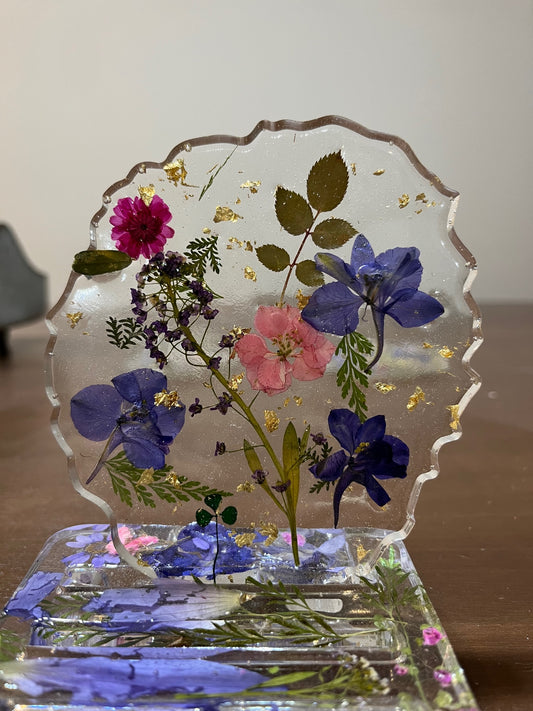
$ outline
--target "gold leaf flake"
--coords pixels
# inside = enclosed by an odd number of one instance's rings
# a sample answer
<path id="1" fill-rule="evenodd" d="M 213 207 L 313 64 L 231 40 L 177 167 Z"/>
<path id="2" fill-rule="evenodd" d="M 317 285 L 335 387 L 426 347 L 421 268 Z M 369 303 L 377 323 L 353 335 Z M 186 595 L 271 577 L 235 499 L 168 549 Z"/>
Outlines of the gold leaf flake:
<path id="1" fill-rule="evenodd" d="M 215 223 L 222 222 L 235 222 L 240 219 L 244 219 L 230 208 L 226 206 L 217 206 L 215 214 L 213 220 Z"/>
<path id="2" fill-rule="evenodd" d="M 208 227 L 204 227 L 202 231 L 205 234 L 209 234 L 211 233 L 211 229 Z"/>
<path id="3" fill-rule="evenodd" d="M 378 391 L 385 394 L 390 392 L 396 389 L 396 385 L 382 382 L 377 382 L 373 385 Z"/>
<path id="4" fill-rule="evenodd" d="M 245 373 L 243 372 L 233 376 L 228 382 L 228 386 L 231 390 L 236 391 L 237 391 L 244 378 Z"/>
<path id="5" fill-rule="evenodd" d="M 148 485 L 153 483 L 154 477 L 154 467 L 149 468 L 144 470 L 138 480 L 136 485 Z"/>
<path id="6" fill-rule="evenodd" d="M 176 186 L 180 183 L 185 186 L 185 182 L 187 175 L 187 171 L 183 159 L 178 159 L 174 162 L 169 164 L 165 164 L 163 168 L 167 176 L 167 179 L 171 182 Z"/>
<path id="7" fill-rule="evenodd" d="M 280 422 L 280 420 L 275 411 L 271 410 L 265 410 L 264 412 L 265 426 L 268 432 L 272 433 L 278 429 Z"/>
<path id="8" fill-rule="evenodd" d="M 267 536 L 267 538 L 264 542 L 264 545 L 267 546 L 271 545 L 277 538 L 279 534 L 279 530 L 277 526 L 273 523 L 266 523 L 262 521 L 260 522 L 259 533 L 262 535 Z"/>
<path id="9" fill-rule="evenodd" d="M 139 186 L 138 191 L 141 198 L 145 205 L 150 206 L 150 205 L 155 194 L 155 185 L 151 184 L 147 186 Z"/>
<path id="10" fill-rule="evenodd" d="M 420 402 L 425 402 L 425 394 L 419 386 L 416 386 L 414 393 L 410 397 L 406 406 L 408 411 L 414 410 Z"/>
<path id="11" fill-rule="evenodd" d="M 170 391 L 163 389 L 162 391 L 154 395 L 154 404 L 157 406 L 163 405 L 168 409 L 179 407 L 179 408 L 184 407 L 179 401 L 179 395 L 176 390 Z"/>
<path id="12" fill-rule="evenodd" d="M 446 346 L 443 346 L 438 352 L 441 357 L 448 359 L 452 357 L 453 357 L 454 353 L 451 349 Z"/>
<path id="13" fill-rule="evenodd" d="M 250 241 L 247 240 L 245 243 L 245 251 L 253 252 L 253 246 Z"/>
<path id="14" fill-rule="evenodd" d="M 362 561 L 366 556 L 369 552 L 369 550 L 365 549 L 363 545 L 359 543 L 356 548 L 356 552 L 357 558 L 358 563 Z"/>
<path id="15" fill-rule="evenodd" d="M 238 197 L 235 201 L 235 204 L 238 205 L 241 203 L 241 199 L 239 198 Z"/>
<path id="16" fill-rule="evenodd" d="M 245 546 L 251 545 L 254 541 L 256 536 L 255 532 L 251 532 L 249 533 L 245 533 L 237 534 L 234 538 L 236 545 L 241 548 Z"/>
<path id="17" fill-rule="evenodd" d="M 83 317 L 83 313 L 81 312 L 75 312 L 73 313 L 67 313 L 66 315 L 67 319 L 70 323 L 70 329 L 74 329 L 78 323 Z"/>
<path id="18" fill-rule="evenodd" d="M 458 430 L 460 420 L 459 411 L 459 405 L 457 404 L 455 405 L 449 405 L 446 409 L 450 411 L 451 415 L 450 428 L 455 431 Z"/>
<path id="19" fill-rule="evenodd" d="M 245 492 L 249 493 L 253 492 L 255 488 L 254 484 L 248 481 L 244 481 L 244 482 L 238 485 L 236 489 L 237 492 Z"/>
<path id="20" fill-rule="evenodd" d="M 239 247 L 242 247 L 244 243 L 240 240 L 237 238 L 232 236 L 232 237 L 229 238 L 229 242 L 233 245 L 235 245 Z"/>
<path id="21" fill-rule="evenodd" d="M 409 203 L 409 199 L 410 201 L 409 195 L 404 193 L 401 197 L 398 198 L 399 208 L 402 209 L 406 207 Z"/>
<path id="22" fill-rule="evenodd" d="M 289 404 L 291 400 L 290 401 L 290 397 L 286 397 L 283 403 L 283 407 L 287 407 Z"/>
<path id="23" fill-rule="evenodd" d="M 351 163 L 350 166 L 351 170 L 353 175 L 356 175 L 356 163 Z"/>
<path id="24" fill-rule="evenodd" d="M 420 214 L 422 213 L 422 209 L 418 209 L 420 210 L 416 210 L 415 213 L 416 214 Z"/>
<path id="25" fill-rule="evenodd" d="M 182 488 L 182 484 L 175 472 L 173 472 L 173 471 L 169 473 L 165 479 L 165 481 L 172 485 L 176 490 L 181 490 Z"/>
<path id="26" fill-rule="evenodd" d="M 424 349 L 432 349 L 434 346 L 431 344 L 427 342 L 424 342 L 422 345 Z"/>
<path id="27" fill-rule="evenodd" d="M 293 396 L 293 399 L 297 406 L 299 407 L 301 406 L 303 401 L 302 397 L 298 396 Z"/>
<path id="28" fill-rule="evenodd" d="M 236 340 L 240 340 L 242 337 L 248 333 L 250 333 L 251 329 L 249 328 L 242 328 L 234 325 L 234 327 L 230 330 L 229 335 L 236 339 Z"/>
<path id="29" fill-rule="evenodd" d="M 307 296 L 302 293 L 301 289 L 298 289 L 296 293 L 296 297 L 297 307 L 301 310 L 303 310 L 308 303 L 311 297 L 308 294 Z"/>
<path id="30" fill-rule="evenodd" d="M 427 202 L 427 199 L 425 193 L 420 193 L 416 196 L 415 200 L 417 201 L 421 201 L 425 203 Z"/>
<path id="31" fill-rule="evenodd" d="M 385 170 L 386 169 L 377 169 L 373 174 L 377 176 L 384 174 Z"/>
<path id="32" fill-rule="evenodd" d="M 247 266 L 244 269 L 244 277 L 247 279 L 255 282 L 257 279 L 256 273 L 251 267 Z"/>
<path id="33" fill-rule="evenodd" d="M 251 194 L 255 194 L 258 192 L 258 188 L 261 184 L 261 181 L 246 181 L 239 186 L 244 189 L 249 189 Z"/>

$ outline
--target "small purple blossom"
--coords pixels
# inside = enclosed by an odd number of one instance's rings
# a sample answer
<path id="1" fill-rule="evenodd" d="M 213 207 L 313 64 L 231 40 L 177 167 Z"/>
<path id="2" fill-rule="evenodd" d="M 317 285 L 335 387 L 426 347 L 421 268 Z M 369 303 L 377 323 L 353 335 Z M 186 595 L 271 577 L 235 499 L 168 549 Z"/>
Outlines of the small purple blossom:
<path id="1" fill-rule="evenodd" d="M 201 310 L 201 313 L 206 320 L 212 320 L 216 317 L 219 312 L 219 310 L 218 309 L 214 309 L 209 306 L 205 305 Z"/>
<path id="2" fill-rule="evenodd" d="M 220 369 L 221 357 L 219 356 L 216 357 L 211 357 L 207 365 L 207 368 L 212 371 Z M 226 392 L 225 395 L 229 395 Z"/>
<path id="3" fill-rule="evenodd" d="M 197 414 L 201 413 L 203 409 L 203 406 L 201 405 L 198 397 L 196 397 L 194 401 L 189 407 L 189 412 L 191 413 L 191 417 L 193 417 Z"/>
<path id="4" fill-rule="evenodd" d="M 92 567 L 99 568 L 107 564 L 117 565 L 120 561 L 119 555 L 112 554 L 105 550 L 105 542 L 108 540 L 101 532 L 95 531 L 91 533 L 78 534 L 74 541 L 68 541 L 65 545 L 70 548 L 78 549 L 79 551 L 61 559 L 63 563 L 70 565 L 79 565 L 90 562 Z"/>
<path id="5" fill-rule="evenodd" d="M 236 342 L 236 338 L 233 336 L 228 334 L 224 334 L 221 339 L 218 345 L 222 348 L 232 348 Z"/>
<path id="6" fill-rule="evenodd" d="M 284 493 L 289 487 L 292 481 L 288 480 L 284 482 L 279 482 L 271 486 L 272 489 L 279 493 Z"/>
<path id="7" fill-rule="evenodd" d="M 433 675 L 435 679 L 440 685 L 444 687 L 449 686 L 452 682 L 452 677 L 451 673 L 444 669 L 439 668 L 434 671 Z"/>
<path id="8" fill-rule="evenodd" d="M 224 442 L 218 441 L 217 440 L 215 449 L 214 456 L 217 456 L 222 455 L 226 453 L 226 445 Z"/>
<path id="9" fill-rule="evenodd" d="M 169 446 L 182 429 L 185 419 L 185 407 L 180 401 L 176 407 L 155 404 L 154 396 L 167 388 L 167 379 L 165 375 L 149 369 L 143 368 L 119 375 L 111 380 L 112 385 L 91 385 L 78 392 L 71 400 L 71 417 L 74 425 L 82 436 L 92 441 L 106 441 L 105 449 L 97 465 L 88 479 L 87 484 L 95 477 L 112 451 L 122 444 L 127 459 L 136 467 L 162 469 Z"/>
<path id="10" fill-rule="evenodd" d="M 182 349 L 186 352 L 194 352 L 196 351 L 196 347 L 188 338 L 184 338 L 181 343 Z"/>
<path id="11" fill-rule="evenodd" d="M 321 433 L 315 433 L 317 434 L 312 434 L 310 435 L 315 445 L 320 446 L 327 444 L 327 440 L 325 436 Z"/>
<path id="12" fill-rule="evenodd" d="M 253 472 L 251 476 L 256 482 L 260 485 L 264 483 L 269 472 L 259 469 Z"/>
<path id="13" fill-rule="evenodd" d="M 223 415 L 227 414 L 228 410 L 231 406 L 232 400 L 233 402 L 233 397 L 228 393 L 224 391 L 223 395 L 218 397 L 218 404 L 210 408 L 212 410 L 217 410 Z"/>
<path id="14" fill-rule="evenodd" d="M 329 415 L 328 422 L 331 434 L 335 437 L 343 449 L 329 455 L 322 461 L 310 467 L 311 473 L 319 480 L 329 482 L 337 481 L 333 498 L 334 516 L 334 526 L 338 525 L 340 501 L 345 491 L 351 484 L 356 483 L 363 486 L 372 500 L 379 506 L 384 506 L 391 499 L 378 480 L 393 478 L 405 478 L 409 459 L 409 450 L 406 444 L 397 437 L 386 435 L 386 424 L 384 415 L 376 415 L 362 423 L 357 415 L 348 409 L 332 409 Z"/>
<path id="15" fill-rule="evenodd" d="M 439 630 L 434 627 L 427 627 L 422 630 L 423 640 L 423 644 L 427 646 L 431 646 L 436 645 L 439 641 L 443 639 L 443 634 Z"/>

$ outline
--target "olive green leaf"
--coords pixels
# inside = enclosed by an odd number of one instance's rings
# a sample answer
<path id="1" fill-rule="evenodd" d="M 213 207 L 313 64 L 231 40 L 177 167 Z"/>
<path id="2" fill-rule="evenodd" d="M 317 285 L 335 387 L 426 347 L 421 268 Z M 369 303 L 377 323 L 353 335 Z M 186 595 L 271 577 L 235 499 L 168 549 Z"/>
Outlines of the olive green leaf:
<path id="1" fill-rule="evenodd" d="M 282 227 L 288 232 L 293 235 L 297 235 L 302 234 L 312 226 L 313 218 L 311 207 L 302 196 L 294 192 L 278 186 L 275 198 L 275 207 L 277 219 Z"/>
<path id="2" fill-rule="evenodd" d="M 290 257 L 287 250 L 272 244 L 256 247 L 256 253 L 259 260 L 264 266 L 273 271 L 279 272 L 285 269 L 290 264 Z"/>
<path id="3" fill-rule="evenodd" d="M 313 242 L 319 247 L 325 249 L 334 249 L 340 247 L 344 244 L 357 233 L 350 223 L 342 219 L 334 218 L 330 218 L 325 220 L 314 228 L 312 235 Z"/>
<path id="4" fill-rule="evenodd" d="M 319 286 L 324 284 L 324 278 L 322 273 L 318 270 L 314 261 L 312 260 L 304 260 L 297 264 L 295 272 L 297 279 L 307 286 Z"/>
<path id="5" fill-rule="evenodd" d="M 278 675 L 254 687 L 258 689 L 281 685 L 290 685 L 299 682 L 317 675 L 317 671 L 305 671 L 301 672 L 293 672 L 282 675 Z"/>
<path id="6" fill-rule="evenodd" d="M 249 442 L 245 438 L 243 447 L 246 459 L 250 469 L 252 473 L 262 469 L 262 466 L 258 456 L 255 450 Z"/>
<path id="7" fill-rule="evenodd" d="M 348 184 L 348 170 L 339 151 L 319 159 L 311 169 L 307 181 L 307 194 L 310 205 L 315 209 L 321 212 L 332 210 L 340 204 L 346 192 Z"/>
<path id="8" fill-rule="evenodd" d="M 283 454 L 283 467 L 286 480 L 290 481 L 291 485 L 287 493 L 288 498 L 296 502 L 298 497 L 299 485 L 300 448 L 298 438 L 294 425 L 291 420 L 288 424 L 284 434 L 282 456 Z"/>
<path id="9" fill-rule="evenodd" d="M 131 264 L 132 260 L 130 256 L 117 250 L 88 250 L 76 253 L 72 267 L 74 272 L 88 276 L 99 275 L 119 271 L 127 267 Z"/>

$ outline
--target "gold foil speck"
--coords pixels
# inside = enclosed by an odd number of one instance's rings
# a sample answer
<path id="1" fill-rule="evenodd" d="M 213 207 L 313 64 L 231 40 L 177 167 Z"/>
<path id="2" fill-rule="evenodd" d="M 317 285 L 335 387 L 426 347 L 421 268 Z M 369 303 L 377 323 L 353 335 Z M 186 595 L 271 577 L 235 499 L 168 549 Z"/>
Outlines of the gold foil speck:
<path id="1" fill-rule="evenodd" d="M 184 407 L 179 402 L 179 395 L 176 390 L 170 391 L 163 389 L 162 391 L 154 395 L 154 404 L 157 406 L 163 405 L 168 409 L 179 407 Z"/>
<path id="2" fill-rule="evenodd" d="M 425 203 L 427 202 L 427 199 L 425 193 L 420 193 L 416 196 L 415 200 L 417 201 L 421 201 Z"/>
<path id="3" fill-rule="evenodd" d="M 150 205 L 155 194 L 155 185 L 151 184 L 147 186 L 139 186 L 138 191 L 141 198 L 145 205 L 150 206 Z"/>
<path id="4" fill-rule="evenodd" d="M 149 468 L 144 470 L 141 474 L 137 482 L 137 485 L 148 485 L 153 483 L 154 477 L 154 467 Z"/>
<path id="5" fill-rule="evenodd" d="M 401 197 L 398 198 L 399 208 L 402 209 L 406 207 L 409 203 L 409 199 L 410 201 L 409 195 L 404 193 Z"/>
<path id="6" fill-rule="evenodd" d="M 183 489 L 182 488 L 182 484 L 179 479 L 175 472 L 171 471 L 167 476 L 165 480 L 165 481 L 169 483 L 177 490 Z"/>
<path id="7" fill-rule="evenodd" d="M 176 186 L 180 183 L 185 186 L 185 182 L 187 175 L 187 171 L 183 159 L 177 159 L 174 163 L 166 164 L 163 168 L 167 176 L 167 179 L 171 182 Z"/>
<path id="8" fill-rule="evenodd" d="M 228 387 L 233 391 L 237 391 L 244 378 L 245 373 L 243 372 L 242 372 L 230 378 L 228 382 Z"/>
<path id="9" fill-rule="evenodd" d="M 251 532 L 249 533 L 245 533 L 237 534 L 234 538 L 236 545 L 241 548 L 245 546 L 251 545 L 254 541 L 256 536 L 255 532 Z"/>
<path id="10" fill-rule="evenodd" d="M 350 166 L 351 170 L 353 175 L 356 175 L 356 163 L 351 163 Z"/>
<path id="11" fill-rule="evenodd" d="M 258 191 L 259 186 L 261 185 L 261 181 L 250 181 L 248 180 L 240 185 L 240 188 L 247 189 L 249 189 L 251 194 L 256 194 Z"/>
<path id="12" fill-rule="evenodd" d="M 396 389 L 396 385 L 382 382 L 375 382 L 374 387 L 380 392 L 386 394 Z"/>
<path id="13" fill-rule="evenodd" d="M 247 240 L 245 243 L 245 251 L 253 252 L 253 246 L 250 241 Z"/>
<path id="14" fill-rule="evenodd" d="M 362 561 L 366 556 L 369 552 L 369 550 L 365 549 L 363 545 L 359 543 L 356 548 L 356 552 L 357 558 L 358 563 Z"/>
<path id="15" fill-rule="evenodd" d="M 385 173 L 385 169 L 377 169 L 377 170 L 373 172 L 373 175 L 379 176 Z"/>
<path id="16" fill-rule="evenodd" d="M 237 492 L 243 492 L 250 493 L 254 491 L 255 487 L 253 483 L 248 481 L 244 481 L 244 482 L 238 485 L 236 489 Z"/>
<path id="17" fill-rule="evenodd" d="M 247 266 L 244 269 L 244 277 L 247 279 L 255 282 L 257 279 L 256 273 L 251 267 Z"/>
<path id="18" fill-rule="evenodd" d="M 280 422 L 280 420 L 275 411 L 271 410 L 265 410 L 264 412 L 265 426 L 268 432 L 272 433 L 278 429 Z"/>
<path id="19" fill-rule="evenodd" d="M 298 396 L 293 396 L 293 399 L 296 405 L 299 407 L 301 406 L 303 401 L 302 397 Z"/>
<path id="20" fill-rule="evenodd" d="M 235 222 L 240 219 L 244 219 L 230 208 L 226 206 L 217 206 L 215 214 L 213 220 L 215 223 L 222 222 Z"/>
<path id="21" fill-rule="evenodd" d="M 414 410 L 418 405 L 420 403 L 425 401 L 425 394 L 419 386 L 416 386 L 414 393 L 410 397 L 407 403 L 406 407 L 408 411 Z"/>
<path id="22" fill-rule="evenodd" d="M 264 535 L 268 537 L 264 542 L 265 546 L 271 545 L 277 538 L 279 534 L 279 530 L 277 526 L 273 523 L 266 523 L 262 521 L 260 522 L 259 533 L 262 535 Z"/>
<path id="23" fill-rule="evenodd" d="M 416 214 L 420 214 L 422 213 L 422 209 L 418 209 L 420 210 L 416 210 L 415 213 Z"/>
<path id="24" fill-rule="evenodd" d="M 66 316 L 67 320 L 70 322 L 70 329 L 74 329 L 78 323 L 83 317 L 83 313 L 81 312 L 75 312 L 73 313 L 67 313 Z"/>
<path id="25" fill-rule="evenodd" d="M 250 333 L 251 329 L 249 328 L 242 328 L 234 325 L 234 327 L 230 330 L 229 335 L 236 339 L 236 340 L 240 340 L 245 334 Z"/>
<path id="26" fill-rule="evenodd" d="M 290 401 L 290 397 L 286 397 L 283 403 L 283 407 L 287 407 L 289 404 L 291 400 Z"/>
<path id="27" fill-rule="evenodd" d="M 451 349 L 446 346 L 445 346 L 438 350 L 439 355 L 440 355 L 444 358 L 448 359 L 452 357 L 453 357 L 454 353 Z"/>
<path id="28" fill-rule="evenodd" d="M 450 428 L 455 431 L 457 431 L 459 427 L 459 420 L 460 422 L 459 413 L 459 405 L 457 404 L 455 405 L 449 405 L 446 409 L 450 411 L 451 415 Z"/>
<path id="29" fill-rule="evenodd" d="M 297 307 L 301 310 L 303 310 L 308 303 L 311 297 L 308 294 L 307 296 L 302 293 L 301 289 L 298 289 L 296 293 L 296 297 Z"/>
<path id="30" fill-rule="evenodd" d="M 209 234 L 211 233 L 211 229 L 208 227 L 204 227 L 202 231 L 205 234 Z"/>
<path id="31" fill-rule="evenodd" d="M 424 349 L 432 349 L 434 346 L 431 344 L 427 342 L 424 342 L 422 345 Z"/>

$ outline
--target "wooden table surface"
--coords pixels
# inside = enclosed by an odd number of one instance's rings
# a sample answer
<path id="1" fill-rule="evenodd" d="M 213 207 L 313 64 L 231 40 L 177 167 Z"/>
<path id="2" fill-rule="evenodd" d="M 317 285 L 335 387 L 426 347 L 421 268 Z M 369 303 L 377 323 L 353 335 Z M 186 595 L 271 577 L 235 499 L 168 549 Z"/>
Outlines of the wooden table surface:
<path id="1" fill-rule="evenodd" d="M 441 449 L 441 476 L 425 485 L 416 513 L 417 523 L 406 545 L 483 711 L 530 711 L 533 707 L 533 538 L 532 534 L 533 488 L 533 388 L 533 304 L 529 305 L 489 305 L 483 307 L 485 343 L 476 355 L 473 364 L 485 383 L 462 417 L 464 432 L 462 439 Z M 11 359 L 0 362 L 0 604 L 4 604 L 38 553 L 47 537 L 57 530 L 75 524 L 105 522 L 101 511 L 79 496 L 68 485 L 64 456 L 49 431 L 50 408 L 43 386 L 43 358 L 47 337 L 43 323 L 11 331 Z"/>

